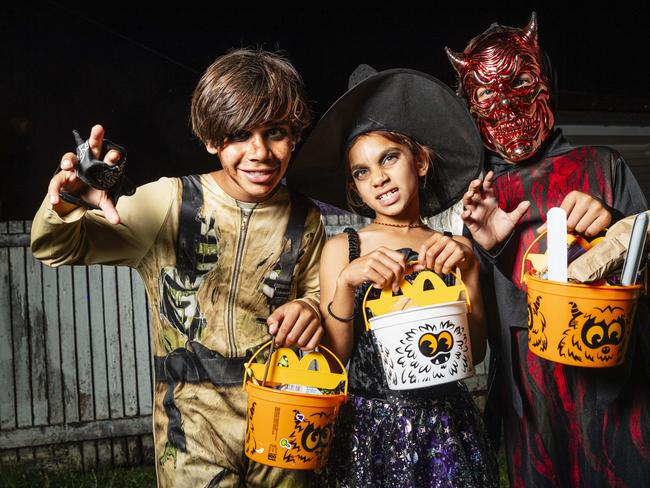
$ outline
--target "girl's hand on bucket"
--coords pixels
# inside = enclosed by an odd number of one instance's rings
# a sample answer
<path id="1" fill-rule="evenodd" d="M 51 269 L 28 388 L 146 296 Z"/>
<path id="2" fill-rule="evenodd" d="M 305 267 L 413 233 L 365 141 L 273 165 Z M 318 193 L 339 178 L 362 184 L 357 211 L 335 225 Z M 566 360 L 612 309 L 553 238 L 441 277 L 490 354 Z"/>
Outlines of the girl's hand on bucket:
<path id="1" fill-rule="evenodd" d="M 571 191 L 563 200 L 561 207 L 567 213 L 567 226 L 568 230 L 591 237 L 596 235 L 609 226 L 612 220 L 612 215 L 600 200 L 596 199 L 590 195 L 577 191 Z M 537 229 L 538 234 L 546 230 L 546 223 Z"/>
<path id="2" fill-rule="evenodd" d="M 393 291 L 398 291 L 407 266 L 405 256 L 400 252 L 384 247 L 380 247 L 374 251 L 358 258 L 349 263 L 341 272 L 337 284 L 345 286 L 353 290 L 365 282 L 370 280 L 375 288 L 381 289 L 391 284 Z"/>
<path id="3" fill-rule="evenodd" d="M 464 237 L 460 236 L 450 237 L 438 232 L 436 232 L 424 242 L 420 248 L 418 259 L 419 264 L 414 267 L 415 272 L 426 268 L 434 271 L 439 274 L 447 274 L 454 269 L 459 268 L 461 273 L 470 269 L 474 266 L 475 260 L 470 241 Z"/>
<path id="4" fill-rule="evenodd" d="M 505 240 L 509 236 L 516 225 L 530 207 L 530 201 L 521 201 L 512 212 L 508 213 L 499 207 L 494 193 L 493 186 L 494 173 L 490 170 L 483 180 L 477 179 L 472 181 L 463 197 L 464 210 L 461 214 L 461 218 L 467 227 L 476 243 L 488 251 Z"/>

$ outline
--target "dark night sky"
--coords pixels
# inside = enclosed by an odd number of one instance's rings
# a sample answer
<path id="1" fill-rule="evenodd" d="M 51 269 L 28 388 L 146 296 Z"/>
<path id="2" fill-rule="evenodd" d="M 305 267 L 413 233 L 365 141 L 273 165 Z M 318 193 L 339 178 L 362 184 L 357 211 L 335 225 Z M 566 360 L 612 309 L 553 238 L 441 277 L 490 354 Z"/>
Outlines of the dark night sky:
<path id="1" fill-rule="evenodd" d="M 370 8 L 355 7 L 303 9 L 279 2 L 263 9 L 241 2 L 238 7 L 198 8 L 188 1 L 164 8 L 105 2 L 101 6 L 85 7 L 86 3 L 28 3 L 1 11 L 0 26 L 5 70 L 1 79 L 0 158 L 3 170 L 0 182 L 0 220 L 31 219 L 45 191 L 47 183 L 62 153 L 74 149 L 71 129 L 77 128 L 86 136 L 93 123 L 102 122 L 109 138 L 129 148 L 129 175 L 139 184 L 165 176 L 207 171 L 216 165 L 191 134 L 188 118 L 190 94 L 202 71 L 218 56 L 232 47 L 260 45 L 285 50 L 303 77 L 317 117 L 346 89 L 348 74 L 361 62 L 379 68 L 408 67 L 428 72 L 452 85 L 455 79 L 443 51 L 445 45 L 461 51 L 469 39 L 483 31 L 493 21 L 516 26 L 525 26 L 534 7 L 540 23 L 540 43 L 549 53 L 558 74 L 561 92 L 559 108 L 588 109 L 563 94 L 582 93 L 593 99 L 626 97 L 632 106 L 647 111 L 650 38 L 647 33 L 648 15 L 627 10 L 599 12 L 559 11 L 546 4 L 505 9 L 483 4 L 481 12 L 472 10 L 469 3 L 447 10 L 418 6 Z"/>

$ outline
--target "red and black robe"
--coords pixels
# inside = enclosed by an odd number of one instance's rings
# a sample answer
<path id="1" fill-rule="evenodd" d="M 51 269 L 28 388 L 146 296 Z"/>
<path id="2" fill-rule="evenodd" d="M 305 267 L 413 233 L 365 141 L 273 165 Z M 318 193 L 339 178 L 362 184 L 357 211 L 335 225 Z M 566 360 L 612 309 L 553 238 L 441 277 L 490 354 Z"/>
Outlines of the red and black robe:
<path id="1" fill-rule="evenodd" d="M 525 290 L 521 288 L 519 281 L 524 252 L 537 235 L 535 230 L 545 221 L 547 209 L 561 205 L 565 196 L 574 190 L 592 195 L 610 209 L 615 220 L 647 209 L 646 199 L 630 170 L 619 154 L 606 147 L 572 147 L 564 138 L 560 130 L 556 131 L 535 157 L 517 164 L 508 164 L 493 153 L 487 157 L 486 170 L 495 170 L 495 194 L 502 209 L 512 212 L 522 200 L 529 200 L 532 205 L 507 241 L 491 252 L 479 251 L 482 267 L 482 288 L 486 304 L 490 343 L 492 353 L 486 418 L 494 440 L 498 439 L 502 418 L 504 422 L 511 485 L 518 487 L 590 486 L 635 487 L 650 482 L 650 322 L 645 298 L 641 298 L 625 364 L 617 368 L 593 369 L 564 366 L 541 358 L 529 352 L 527 342 L 527 304 Z"/>

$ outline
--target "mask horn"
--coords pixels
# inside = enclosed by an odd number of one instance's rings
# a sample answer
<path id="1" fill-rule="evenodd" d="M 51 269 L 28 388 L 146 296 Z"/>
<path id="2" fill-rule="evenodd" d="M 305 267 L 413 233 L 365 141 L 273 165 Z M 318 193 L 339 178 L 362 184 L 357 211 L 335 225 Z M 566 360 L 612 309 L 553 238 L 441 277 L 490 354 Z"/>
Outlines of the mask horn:
<path id="1" fill-rule="evenodd" d="M 538 37 L 538 25 L 536 13 L 532 11 L 530 21 L 524 29 L 524 38 L 526 38 L 528 42 L 534 45 L 537 45 Z"/>
<path id="2" fill-rule="evenodd" d="M 463 53 L 456 53 L 449 48 L 445 46 L 445 51 L 454 69 L 459 76 L 464 69 L 465 69 L 468 63 Z"/>
<path id="3" fill-rule="evenodd" d="M 571 314 L 573 318 L 575 318 L 580 315 L 581 315 L 582 312 L 580 312 L 575 302 L 570 302 L 571 308 Z"/>

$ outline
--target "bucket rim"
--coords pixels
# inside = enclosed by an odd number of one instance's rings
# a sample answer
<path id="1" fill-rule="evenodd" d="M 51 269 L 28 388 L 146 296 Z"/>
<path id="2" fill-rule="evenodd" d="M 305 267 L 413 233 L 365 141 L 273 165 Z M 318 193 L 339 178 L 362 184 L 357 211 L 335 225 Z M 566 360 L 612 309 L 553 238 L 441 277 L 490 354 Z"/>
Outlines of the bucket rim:
<path id="1" fill-rule="evenodd" d="M 368 322 L 372 324 L 373 320 L 377 319 L 381 319 L 390 318 L 400 314 L 415 312 L 421 311 L 425 309 L 431 309 L 439 307 L 444 307 L 452 305 L 465 305 L 465 311 L 467 314 L 467 305 L 465 300 L 457 300 L 459 301 L 441 303 L 422 306 L 418 307 L 414 307 L 376 316 L 369 318 Z"/>
<path id="2" fill-rule="evenodd" d="M 596 285 L 573 282 L 562 282 L 551 280 L 541 278 L 533 275 L 531 271 L 527 271 L 525 274 L 526 278 L 526 283 L 530 281 L 536 282 L 542 284 L 550 284 L 568 287 L 593 290 L 608 290 L 613 291 L 618 290 L 622 291 L 623 290 L 631 291 L 636 289 L 640 290 L 644 288 L 644 284 L 638 284 L 623 286 L 625 285 Z"/>
<path id="3" fill-rule="evenodd" d="M 245 385 L 246 390 L 250 388 L 269 394 L 288 395 L 296 398 L 309 399 L 317 399 L 323 401 L 335 401 L 339 402 L 345 400 L 348 396 L 344 393 L 329 395 L 319 395 L 279 390 L 265 386 L 254 384 L 250 378 L 247 378 Z M 248 391 L 248 392 L 250 396 L 250 391 Z"/>

